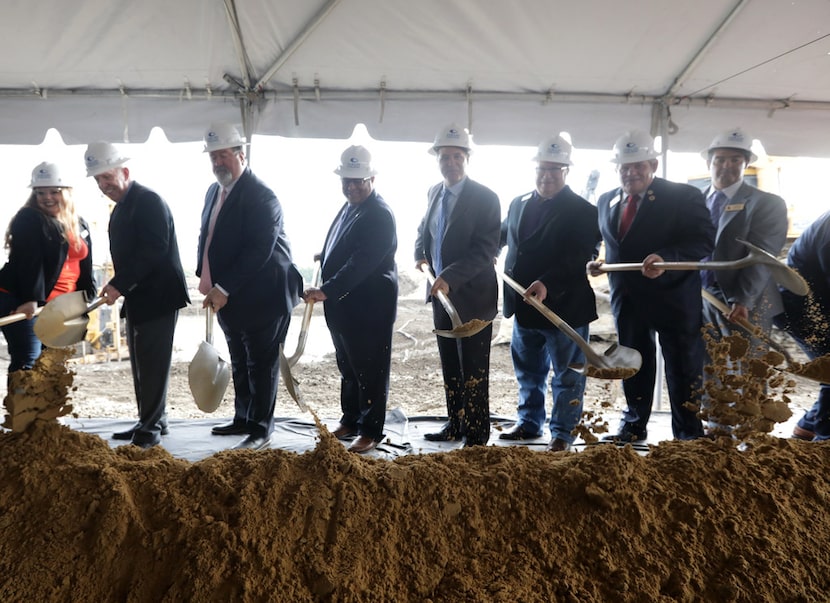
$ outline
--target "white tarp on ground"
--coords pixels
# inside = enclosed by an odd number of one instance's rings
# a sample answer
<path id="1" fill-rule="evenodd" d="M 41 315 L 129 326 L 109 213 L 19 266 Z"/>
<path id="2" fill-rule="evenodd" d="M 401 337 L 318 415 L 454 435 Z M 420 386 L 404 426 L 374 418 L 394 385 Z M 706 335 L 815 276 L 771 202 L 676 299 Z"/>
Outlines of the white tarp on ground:
<path id="1" fill-rule="evenodd" d="M 40 143 L 49 127 L 58 129 L 68 144 L 99 140 L 145 142 L 153 126 L 161 126 L 171 141 L 199 140 L 205 124 L 215 120 L 244 121 L 248 132 L 296 137 L 348 138 L 356 123 L 364 123 L 375 139 L 427 141 L 447 121 L 470 125 L 479 143 L 535 145 L 541 133 L 567 129 L 581 148 L 609 148 L 619 133 L 634 126 L 670 136 L 669 147 L 677 151 L 699 151 L 717 131 L 740 124 L 763 141 L 770 155 L 830 156 L 830 2 L 826 0 L 699 0 L 693 3 L 661 0 L 582 0 L 575 2 L 548 0 L 199 0 L 85 0 L 59 1 L 4 0 L 0 12 L 3 34 L 0 38 L 0 143 Z"/>

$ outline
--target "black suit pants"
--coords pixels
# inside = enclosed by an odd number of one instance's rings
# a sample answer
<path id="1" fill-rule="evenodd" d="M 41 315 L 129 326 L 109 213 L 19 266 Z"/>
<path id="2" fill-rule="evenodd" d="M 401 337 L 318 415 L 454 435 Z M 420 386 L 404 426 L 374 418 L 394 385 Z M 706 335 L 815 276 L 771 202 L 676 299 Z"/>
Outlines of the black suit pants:
<path id="1" fill-rule="evenodd" d="M 161 429 L 167 424 L 166 409 L 166 396 L 168 387 L 174 335 L 178 314 L 177 310 L 169 312 L 160 317 L 136 324 L 132 321 L 128 309 L 126 324 L 126 335 L 139 417 L 132 442 L 154 444 L 159 442 Z"/>
<path id="2" fill-rule="evenodd" d="M 354 324 L 338 326 L 329 324 L 330 331 L 336 354 L 336 360 L 341 376 L 341 424 L 358 429 L 358 434 L 380 441 L 383 437 L 383 431 L 389 388 L 393 323 L 386 325 L 374 325 L 370 328 L 363 328 Z"/>
<path id="3" fill-rule="evenodd" d="M 492 323 L 480 332 L 470 337 L 456 339 L 437 336 L 437 341 L 442 367 L 449 422 L 457 428 L 469 444 L 484 444 L 488 441 L 490 433 L 489 398 L 489 366 L 492 332 Z M 432 299 L 434 323 L 436 329 L 449 330 L 453 328 L 449 316 L 437 299 Z"/>
<path id="4" fill-rule="evenodd" d="M 235 410 L 234 423 L 246 426 L 253 437 L 268 437 L 273 431 L 273 418 L 279 380 L 279 346 L 284 343 L 290 322 L 290 314 L 279 316 L 269 323 L 245 330 L 231 330 L 223 320 L 220 312 L 217 317 L 225 335 L 231 359 L 232 375 L 235 393 L 234 402 Z"/>

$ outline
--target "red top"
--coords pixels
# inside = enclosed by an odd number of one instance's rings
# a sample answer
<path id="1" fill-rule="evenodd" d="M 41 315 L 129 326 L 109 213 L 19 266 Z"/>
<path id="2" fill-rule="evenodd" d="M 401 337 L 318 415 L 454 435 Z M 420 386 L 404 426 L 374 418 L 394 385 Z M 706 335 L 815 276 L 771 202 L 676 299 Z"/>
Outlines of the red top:
<path id="1" fill-rule="evenodd" d="M 77 282 L 80 276 L 80 261 L 86 258 L 89 252 L 87 244 L 82 238 L 80 241 L 80 248 L 76 248 L 74 238 L 70 233 L 69 240 L 69 248 L 66 260 L 54 287 L 47 298 L 47 302 L 62 294 L 75 291 L 77 288 Z"/>

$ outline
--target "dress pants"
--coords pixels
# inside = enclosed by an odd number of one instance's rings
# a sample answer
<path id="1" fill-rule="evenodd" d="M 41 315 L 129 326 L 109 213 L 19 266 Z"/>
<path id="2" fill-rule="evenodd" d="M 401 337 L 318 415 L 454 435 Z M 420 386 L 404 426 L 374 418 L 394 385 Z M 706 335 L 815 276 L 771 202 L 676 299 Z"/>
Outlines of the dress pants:
<path id="1" fill-rule="evenodd" d="M 270 322 L 253 328 L 242 330 L 233 330 L 222 320 L 221 311 L 217 315 L 220 326 L 225 335 L 230 355 L 235 394 L 234 401 L 235 410 L 234 423 L 247 428 L 250 435 L 254 437 L 268 437 L 273 431 L 273 418 L 279 380 L 279 346 L 284 343 L 290 322 L 290 314 L 280 315 Z"/>
<path id="2" fill-rule="evenodd" d="M 650 417 L 655 386 L 656 368 L 656 348 L 655 333 L 659 334 L 662 352 L 665 363 L 666 380 L 671 410 L 673 435 L 677 439 L 693 439 L 703 436 L 702 423 L 695 411 L 685 407 L 685 403 L 699 404 L 705 353 L 705 347 L 700 330 L 700 319 L 688 320 L 683 317 L 656 319 L 630 298 L 623 301 L 616 319 L 620 345 L 637 349 L 642 354 L 642 365 L 637 374 L 623 381 L 623 388 L 628 406 L 623 413 L 623 421 L 631 432 L 640 435 L 644 434 Z"/>
<path id="3" fill-rule="evenodd" d="M 470 337 L 456 339 L 437 336 L 439 355 L 441 359 L 449 422 L 465 437 L 467 444 L 487 444 L 490 433 L 489 398 L 489 366 L 492 332 L 492 323 L 480 332 Z M 448 315 L 438 300 L 434 298 L 432 302 L 435 329 L 446 330 L 452 329 L 452 324 Z"/>
<path id="4" fill-rule="evenodd" d="M 389 388 L 393 323 L 386 325 L 373 325 L 369 330 L 353 323 L 344 325 L 328 324 L 335 349 L 337 365 L 341 375 L 341 424 L 356 429 L 359 435 L 368 437 L 376 441 L 382 441 Z"/>
<path id="5" fill-rule="evenodd" d="M 172 356 L 173 339 L 179 310 L 171 311 L 158 318 L 134 324 L 127 309 L 126 334 L 139 417 L 132 439 L 135 444 L 157 444 L 160 440 L 161 429 L 167 423 L 166 410 L 166 399 Z"/>
<path id="6" fill-rule="evenodd" d="M 525 328 L 514 321 L 511 345 L 511 353 L 514 369 L 519 386 L 518 419 L 517 425 L 530 433 L 542 433 L 546 415 L 545 404 L 548 374 L 553 370 L 550 383 L 553 399 L 550 423 L 551 438 L 558 438 L 572 444 L 575 438 L 572 432 L 578 423 L 582 413 L 586 376 L 567 367 L 572 364 L 585 364 L 585 355 L 574 342 L 558 329 L 545 329 Z M 588 340 L 589 332 L 588 325 L 573 328 L 583 339 Z"/>

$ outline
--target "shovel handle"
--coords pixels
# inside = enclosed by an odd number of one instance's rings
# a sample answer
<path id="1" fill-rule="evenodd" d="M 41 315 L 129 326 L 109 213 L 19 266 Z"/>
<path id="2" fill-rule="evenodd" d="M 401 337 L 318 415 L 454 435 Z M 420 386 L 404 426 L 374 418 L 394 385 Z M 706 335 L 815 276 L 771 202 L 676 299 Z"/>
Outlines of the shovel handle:
<path id="1" fill-rule="evenodd" d="M 206 311 L 206 332 L 205 341 L 212 346 L 213 342 L 214 315 L 214 311 L 211 306 L 207 306 Z"/>
<path id="2" fill-rule="evenodd" d="M 308 331 L 314 308 L 314 301 L 310 301 L 306 303 L 302 320 L 297 346 L 294 353 L 286 359 L 289 366 L 292 367 L 296 365 L 303 353 L 307 341 Z M 315 263 L 315 268 L 313 273 L 311 286 L 314 288 L 319 288 L 321 277 L 321 263 L 318 259 Z"/>
<path id="3" fill-rule="evenodd" d="M 503 281 L 521 295 L 523 299 L 532 305 L 566 335 L 578 345 L 588 359 L 592 360 L 598 366 L 605 366 L 605 362 L 575 330 L 571 326 L 534 296 L 527 296 L 527 290 L 506 274 L 502 274 Z"/>
<path id="4" fill-rule="evenodd" d="M 23 320 L 28 318 L 25 313 L 16 313 L 0 318 L 0 327 L 15 323 Z M 42 310 L 42 307 L 39 307 L 34 310 L 33 317 L 37 316 Z"/>
<path id="5" fill-rule="evenodd" d="M 440 290 L 436 292 L 436 296 L 441 304 L 447 312 L 451 320 L 452 325 L 454 330 L 455 329 L 462 326 L 462 322 L 458 313 L 449 299 L 444 292 Z M 431 287 L 434 284 L 435 278 L 430 268 L 427 263 L 422 263 L 419 268 L 427 277 L 428 282 Z"/>
<path id="6" fill-rule="evenodd" d="M 745 257 L 744 259 L 732 261 L 686 262 L 655 262 L 651 267 L 664 270 L 706 270 L 735 269 L 743 267 L 748 264 Z M 643 263 L 614 263 L 608 264 L 604 263 L 599 265 L 598 270 L 605 272 L 630 271 L 640 271 L 643 267 Z"/>

